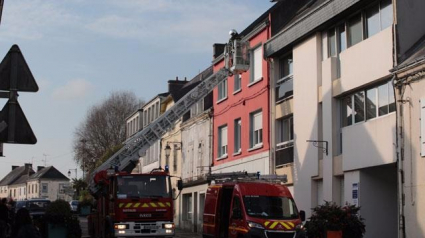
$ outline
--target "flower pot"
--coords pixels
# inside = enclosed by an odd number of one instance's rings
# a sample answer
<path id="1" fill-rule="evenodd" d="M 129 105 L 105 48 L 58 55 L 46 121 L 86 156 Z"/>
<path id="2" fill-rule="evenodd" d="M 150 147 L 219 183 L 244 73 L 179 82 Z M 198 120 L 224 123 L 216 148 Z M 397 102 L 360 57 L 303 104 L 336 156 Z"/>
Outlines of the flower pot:
<path id="1" fill-rule="evenodd" d="M 342 231 L 327 231 L 326 234 L 326 238 L 342 238 Z"/>
<path id="2" fill-rule="evenodd" d="M 48 227 L 48 238 L 66 238 L 67 236 L 67 229 L 64 225 L 50 224 L 49 222 Z"/>

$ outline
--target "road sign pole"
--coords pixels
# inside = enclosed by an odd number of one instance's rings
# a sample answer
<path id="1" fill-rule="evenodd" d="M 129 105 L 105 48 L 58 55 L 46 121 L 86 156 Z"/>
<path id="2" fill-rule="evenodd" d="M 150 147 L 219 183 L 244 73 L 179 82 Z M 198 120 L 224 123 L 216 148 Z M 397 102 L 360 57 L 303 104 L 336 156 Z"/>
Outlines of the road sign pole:
<path id="1" fill-rule="evenodd" d="M 18 74 L 18 63 L 17 52 L 13 51 L 11 53 L 11 70 L 10 83 L 10 87 L 9 110 L 9 117 L 8 134 L 8 138 L 9 142 L 14 142 L 15 140 L 15 128 L 16 124 L 15 120 L 16 112 L 17 94 Z"/>

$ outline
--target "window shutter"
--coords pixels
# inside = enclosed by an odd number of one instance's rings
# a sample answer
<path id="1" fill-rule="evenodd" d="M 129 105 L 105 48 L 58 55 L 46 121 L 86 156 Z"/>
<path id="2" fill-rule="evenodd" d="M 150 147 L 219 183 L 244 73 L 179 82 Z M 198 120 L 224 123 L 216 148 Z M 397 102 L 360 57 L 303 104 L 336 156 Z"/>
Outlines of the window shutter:
<path id="1" fill-rule="evenodd" d="M 256 131 L 260 129 L 262 129 L 262 114 L 261 112 L 254 114 L 253 123 L 253 130 Z"/>
<path id="2" fill-rule="evenodd" d="M 262 46 L 258 47 L 254 50 L 254 76 L 253 81 L 255 81 L 261 78 L 262 76 Z"/>
<path id="3" fill-rule="evenodd" d="M 227 145 L 227 127 L 223 127 L 221 131 L 221 146 L 223 146 Z"/>

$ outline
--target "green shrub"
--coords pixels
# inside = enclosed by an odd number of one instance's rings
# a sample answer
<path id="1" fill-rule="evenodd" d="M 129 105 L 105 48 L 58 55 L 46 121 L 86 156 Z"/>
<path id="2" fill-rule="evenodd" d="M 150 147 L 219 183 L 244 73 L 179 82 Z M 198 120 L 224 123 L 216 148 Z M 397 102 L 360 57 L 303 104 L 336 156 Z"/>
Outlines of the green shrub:
<path id="1" fill-rule="evenodd" d="M 70 207 L 69 203 L 63 200 L 56 200 L 47 207 L 46 212 L 43 218 L 46 224 L 49 223 L 55 226 L 63 226 L 67 228 L 67 238 L 78 238 L 82 236 L 82 232 L 79 221 L 78 217 L 73 216 Z"/>
<path id="2" fill-rule="evenodd" d="M 309 238 L 321 238 L 325 237 L 326 231 L 342 231 L 343 235 L 343 238 L 362 238 L 365 232 L 364 219 L 359 216 L 358 213 L 361 208 L 354 205 L 349 205 L 342 207 L 330 202 L 325 201 L 326 204 L 320 205 L 313 209 L 313 213 L 309 220 L 306 224 L 307 233 Z"/>

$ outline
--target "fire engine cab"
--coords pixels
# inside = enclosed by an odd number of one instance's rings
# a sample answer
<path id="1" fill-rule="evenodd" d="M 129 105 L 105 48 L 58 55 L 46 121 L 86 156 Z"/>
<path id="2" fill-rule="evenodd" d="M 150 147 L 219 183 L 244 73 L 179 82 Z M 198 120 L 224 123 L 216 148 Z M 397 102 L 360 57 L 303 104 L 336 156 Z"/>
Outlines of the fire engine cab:
<path id="1" fill-rule="evenodd" d="M 143 237 L 147 236 L 164 237 L 174 237 L 173 208 L 174 207 L 170 177 L 168 171 L 157 169 L 150 173 L 142 174 L 130 174 L 125 172 L 103 171 L 99 173 L 95 176 L 95 182 L 102 188 L 97 198 L 97 205 L 95 210 L 88 218 L 89 229 L 91 237 Z M 178 188 L 181 190 L 182 185 L 180 180 Z"/>
<path id="2" fill-rule="evenodd" d="M 272 238 L 276 237 L 285 238 L 304 237 L 304 232 L 301 228 L 305 217 L 305 211 L 298 211 L 297 207 L 290 192 L 286 186 L 282 185 L 286 180 L 286 175 L 279 179 L 279 176 L 269 176 L 261 179 L 259 175 L 253 174 L 242 173 L 243 176 L 237 173 L 230 173 L 226 174 L 218 174 L 209 178 L 214 180 L 207 190 L 203 218 L 203 237 L 226 238 L 252 237 L 259 238 Z"/>

